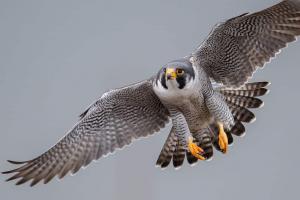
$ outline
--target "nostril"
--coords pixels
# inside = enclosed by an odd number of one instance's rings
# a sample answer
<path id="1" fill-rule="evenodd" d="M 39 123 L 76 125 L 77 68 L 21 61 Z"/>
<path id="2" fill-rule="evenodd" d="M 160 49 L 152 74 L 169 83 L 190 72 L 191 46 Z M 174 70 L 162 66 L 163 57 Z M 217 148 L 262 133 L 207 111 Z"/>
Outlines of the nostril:
<path id="1" fill-rule="evenodd" d="M 168 73 L 167 75 L 166 73 L 166 79 L 169 80 L 175 80 L 176 78 L 176 74 L 172 73 Z"/>

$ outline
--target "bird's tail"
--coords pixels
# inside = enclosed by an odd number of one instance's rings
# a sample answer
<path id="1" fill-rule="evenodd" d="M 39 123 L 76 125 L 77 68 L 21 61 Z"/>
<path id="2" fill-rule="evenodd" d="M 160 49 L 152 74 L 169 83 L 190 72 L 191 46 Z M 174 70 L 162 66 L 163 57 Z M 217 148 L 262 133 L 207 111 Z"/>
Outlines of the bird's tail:
<path id="1" fill-rule="evenodd" d="M 172 161 L 173 161 L 173 165 L 176 169 L 177 168 L 181 167 L 186 156 L 188 163 L 192 165 L 198 161 L 198 159 L 191 154 L 186 148 L 185 146 L 181 145 L 181 144 L 178 139 L 173 128 L 172 128 L 170 133 L 169 134 L 161 151 L 158 159 L 156 163 L 156 165 L 162 168 L 166 168 L 170 163 Z M 198 133 L 193 134 L 194 140 L 195 143 L 204 150 L 203 156 L 207 159 L 210 159 L 213 155 L 212 139 L 210 131 L 208 128 L 200 130 Z"/>
<path id="2" fill-rule="evenodd" d="M 248 83 L 241 87 L 242 88 L 234 89 L 230 88 L 230 89 L 223 87 L 219 88 L 218 90 L 224 97 L 231 111 L 235 121 L 234 125 L 231 129 L 227 131 L 227 135 L 229 144 L 233 143 L 233 139 L 232 135 L 241 136 L 245 136 L 245 128 L 243 123 L 249 123 L 254 122 L 256 118 L 254 114 L 250 109 L 261 108 L 264 104 L 262 100 L 258 98 L 268 93 L 269 90 L 266 87 L 271 83 L 267 82 L 254 82 L 252 83 Z M 217 136 L 218 134 L 218 129 L 216 124 L 212 124 L 210 128 L 214 135 Z M 217 139 L 219 138 L 214 136 L 213 142 L 215 147 L 219 150 L 218 142 Z"/>
<path id="3" fill-rule="evenodd" d="M 268 89 L 265 88 L 271 83 L 267 82 L 254 82 L 246 84 L 242 87 L 237 89 L 231 89 L 223 87 L 216 88 L 216 90 L 223 94 L 226 101 L 232 113 L 235 120 L 235 123 L 231 130 L 227 130 L 226 132 L 228 139 L 228 143 L 232 145 L 233 139 L 233 135 L 239 136 L 243 136 L 245 133 L 245 128 L 243 123 L 250 123 L 255 120 L 255 116 L 253 112 L 248 109 L 258 108 L 263 106 L 263 101 L 258 98 L 268 93 Z M 161 151 L 158 159 L 156 165 L 162 168 L 167 167 L 173 159 L 173 166 L 176 168 L 181 167 L 183 163 L 186 156 L 189 164 L 193 164 L 197 162 L 198 159 L 193 156 L 186 148 L 180 144 L 176 135 L 173 128 L 172 128 L 170 133 Z M 196 144 L 204 150 L 204 154 L 203 155 L 206 159 L 210 159 L 213 155 L 213 150 L 212 145 L 214 145 L 216 149 L 220 150 L 218 143 L 218 135 L 219 131 L 216 123 L 213 123 L 208 127 L 199 131 L 199 132 L 193 135 Z"/>

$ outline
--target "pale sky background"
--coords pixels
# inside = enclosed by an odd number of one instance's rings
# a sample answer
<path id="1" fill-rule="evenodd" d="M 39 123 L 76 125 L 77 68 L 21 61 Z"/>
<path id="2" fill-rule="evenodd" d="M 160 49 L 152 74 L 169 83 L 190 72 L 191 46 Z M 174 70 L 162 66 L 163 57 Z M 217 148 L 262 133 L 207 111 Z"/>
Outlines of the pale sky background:
<path id="1" fill-rule="evenodd" d="M 255 11 L 279 2 L 275 0 L 232 0 L 150 1 L 50 0 L 46 1 L 40 0 L 0 0 L 0 134 L 0 172 L 14 167 L 5 160 L 28 160 L 42 153 L 55 144 L 76 121 L 79 114 L 92 102 L 107 90 L 145 79 L 155 74 L 161 66 L 170 60 L 182 57 L 190 53 L 208 34 L 212 26 L 218 22 L 241 14 L 248 11 Z M 177 171 L 170 167 L 163 171 L 155 167 L 155 163 L 168 132 L 167 128 L 150 138 L 137 141 L 129 147 L 90 165 L 86 170 L 82 170 L 74 176 L 68 176 L 61 181 L 54 180 L 47 185 L 40 184 L 32 189 L 27 185 L 15 186 L 13 182 L 3 182 L 8 176 L 0 175 L 0 199 L 6 200 L 29 199 L 41 199 L 45 200 L 60 199 L 101 199 L 114 200 L 127 199 L 160 200 L 173 199 L 246 200 L 261 199 L 268 200 L 295 199 L 299 196 L 300 162 L 298 143 L 300 139 L 299 126 L 300 99 L 299 88 L 300 42 L 289 45 L 267 68 L 255 75 L 255 80 L 267 80 L 272 82 L 271 91 L 264 99 L 265 107 L 256 111 L 257 121 L 247 127 L 247 135 L 243 138 L 237 138 L 226 156 L 216 152 L 212 162 L 202 162 L 193 167 L 186 165 Z"/>

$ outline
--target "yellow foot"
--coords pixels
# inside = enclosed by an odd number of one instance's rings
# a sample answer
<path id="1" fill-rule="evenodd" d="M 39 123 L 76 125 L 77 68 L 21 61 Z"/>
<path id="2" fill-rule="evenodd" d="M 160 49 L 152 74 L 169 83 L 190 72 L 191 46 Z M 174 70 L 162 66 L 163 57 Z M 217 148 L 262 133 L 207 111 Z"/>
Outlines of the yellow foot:
<path id="1" fill-rule="evenodd" d="M 200 148 L 197 144 L 193 142 L 193 137 L 189 137 L 188 144 L 188 148 L 192 155 L 200 160 L 204 160 L 207 159 L 200 154 L 204 152 L 202 148 Z"/>
<path id="2" fill-rule="evenodd" d="M 222 123 L 218 123 L 219 129 L 219 134 L 218 139 L 219 139 L 218 143 L 220 148 L 223 153 L 226 153 L 228 150 L 228 139 L 226 134 L 224 130 L 223 124 Z"/>

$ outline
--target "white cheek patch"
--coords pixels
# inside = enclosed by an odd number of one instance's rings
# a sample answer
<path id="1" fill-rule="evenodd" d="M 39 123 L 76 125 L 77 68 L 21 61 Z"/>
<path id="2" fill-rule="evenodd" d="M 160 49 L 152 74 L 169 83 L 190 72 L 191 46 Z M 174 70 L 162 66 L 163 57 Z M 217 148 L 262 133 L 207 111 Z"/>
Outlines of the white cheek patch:
<path id="1" fill-rule="evenodd" d="M 158 83 L 154 88 L 154 90 L 158 97 L 166 101 L 170 101 L 174 102 L 174 99 L 183 98 L 187 98 L 195 93 L 195 84 L 196 82 L 192 79 L 190 79 L 186 84 L 184 88 L 180 89 L 179 90 L 179 85 L 177 81 L 175 80 L 170 80 L 166 81 L 166 86 L 168 87 L 167 89 L 163 87 L 160 81 L 158 81 Z"/>
<path id="2" fill-rule="evenodd" d="M 187 81 L 185 87 L 182 89 L 190 89 L 188 90 L 194 89 L 194 88 L 196 84 L 196 83 L 195 79 L 194 79 L 190 77 Z"/>

